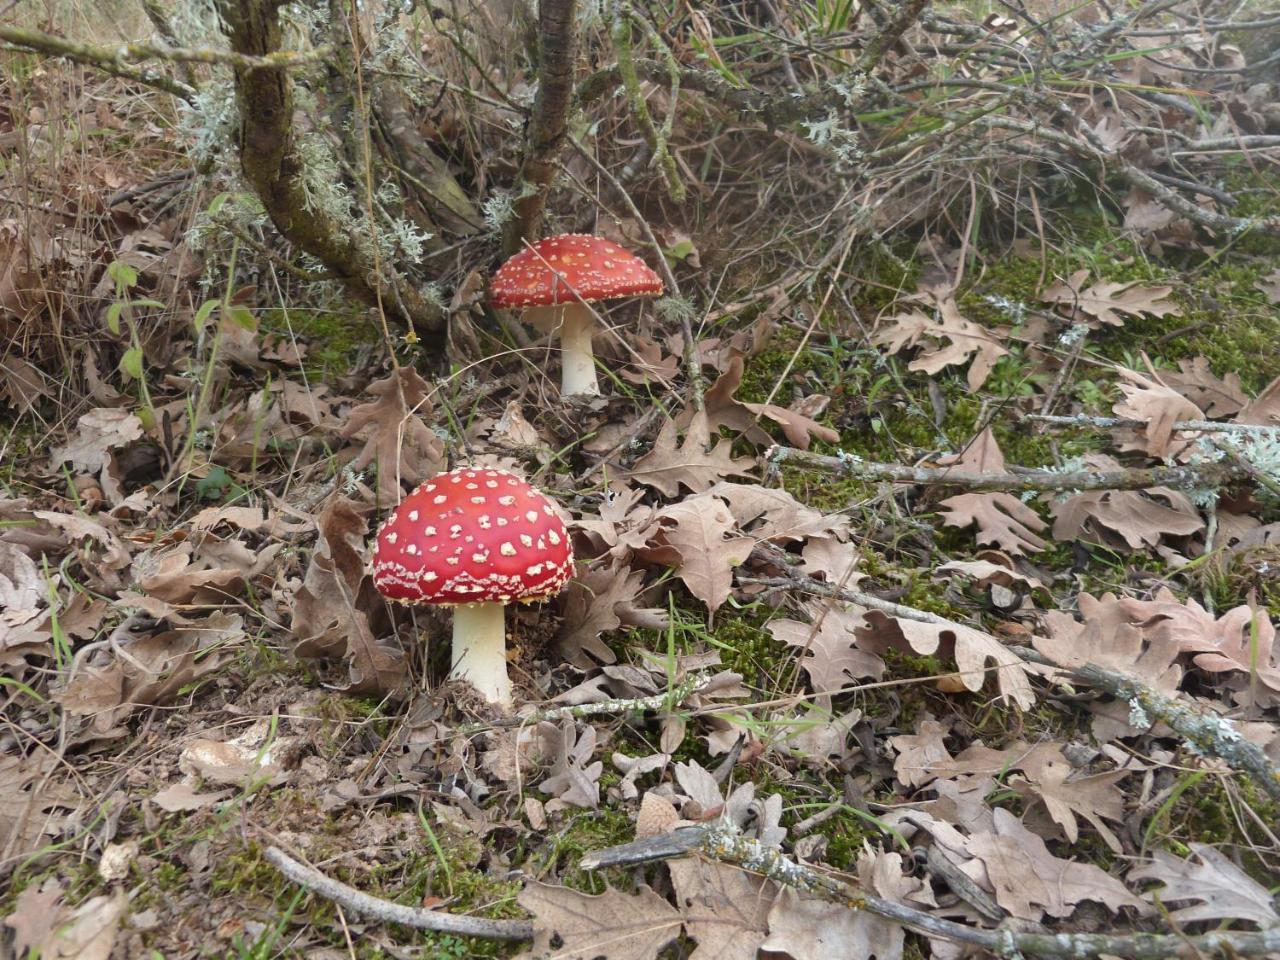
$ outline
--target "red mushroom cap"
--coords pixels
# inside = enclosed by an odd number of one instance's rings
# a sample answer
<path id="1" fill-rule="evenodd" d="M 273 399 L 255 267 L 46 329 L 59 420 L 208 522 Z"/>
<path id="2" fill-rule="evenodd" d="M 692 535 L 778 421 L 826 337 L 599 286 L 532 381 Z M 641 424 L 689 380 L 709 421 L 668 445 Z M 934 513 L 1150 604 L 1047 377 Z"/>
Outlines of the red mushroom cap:
<path id="1" fill-rule="evenodd" d="M 566 234 L 540 240 L 513 256 L 497 270 L 491 284 L 491 301 L 494 306 L 506 308 L 594 301 L 631 296 L 656 296 L 663 292 L 663 281 L 644 261 L 613 242 L 589 235 Z"/>
<path id="2" fill-rule="evenodd" d="M 463 604 L 543 600 L 558 593 L 573 574 L 572 546 L 564 523 L 549 498 L 512 473 L 491 468 L 460 468 L 434 477 L 411 492 L 379 528 L 374 553 L 374 585 L 383 595 L 396 600 L 434 604 Z"/>

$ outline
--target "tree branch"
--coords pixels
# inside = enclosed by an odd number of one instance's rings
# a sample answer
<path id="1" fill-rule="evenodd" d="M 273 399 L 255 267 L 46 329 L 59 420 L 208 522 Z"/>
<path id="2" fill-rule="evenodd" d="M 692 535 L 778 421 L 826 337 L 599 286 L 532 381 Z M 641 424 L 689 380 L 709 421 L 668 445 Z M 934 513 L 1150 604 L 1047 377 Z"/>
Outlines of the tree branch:
<path id="1" fill-rule="evenodd" d="M 355 235 L 330 212 L 309 203 L 304 181 L 306 161 L 297 154 L 293 122 L 294 102 L 292 77 L 284 69 L 235 66 L 235 82 L 240 117 L 240 153 L 243 172 L 277 229 L 291 244 L 322 261 L 358 299 L 395 313 L 418 330 L 440 335 L 446 322 L 442 310 L 421 296 L 409 283 L 390 284 L 375 264 L 368 239 Z M 232 49 L 254 63 L 279 51 L 282 35 L 277 0 L 221 0 L 220 7 Z"/>
<path id="2" fill-rule="evenodd" d="M 514 214 L 504 230 L 504 252 L 508 255 L 518 252 L 525 242 L 538 239 L 541 232 L 546 203 L 566 135 L 568 114 L 573 100 L 573 82 L 576 59 L 575 0 L 539 0 L 539 84 L 532 114 L 526 131 L 524 155 L 515 181 Z"/>

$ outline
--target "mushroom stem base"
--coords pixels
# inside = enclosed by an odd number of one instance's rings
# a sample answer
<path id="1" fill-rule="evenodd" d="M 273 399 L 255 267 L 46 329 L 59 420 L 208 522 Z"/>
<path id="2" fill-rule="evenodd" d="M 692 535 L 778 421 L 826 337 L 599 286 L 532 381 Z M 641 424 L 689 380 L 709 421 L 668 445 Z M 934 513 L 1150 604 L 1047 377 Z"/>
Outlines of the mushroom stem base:
<path id="1" fill-rule="evenodd" d="M 470 683 L 491 703 L 510 706 L 512 701 L 505 651 L 505 605 L 498 603 L 482 603 L 455 607 L 454 615 L 451 680 L 464 680 Z"/>

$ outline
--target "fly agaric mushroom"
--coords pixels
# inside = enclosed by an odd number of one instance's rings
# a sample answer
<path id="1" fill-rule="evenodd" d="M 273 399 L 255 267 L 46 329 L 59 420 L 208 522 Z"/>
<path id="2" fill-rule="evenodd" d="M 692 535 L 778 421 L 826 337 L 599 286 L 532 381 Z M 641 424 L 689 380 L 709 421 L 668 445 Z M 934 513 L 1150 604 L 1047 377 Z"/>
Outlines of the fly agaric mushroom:
<path id="1" fill-rule="evenodd" d="M 491 468 L 461 468 L 439 475 L 420 485 L 400 503 L 378 530 L 372 568 L 375 586 L 385 597 L 404 602 L 455 606 L 450 679 L 466 679 L 491 703 L 511 705 L 511 687 L 506 665 L 504 609 L 507 602 L 537 602 L 558 594 L 573 573 L 572 549 L 566 527 L 549 498 L 512 473 Z"/>
<path id="2" fill-rule="evenodd" d="M 663 281 L 645 262 L 613 242 L 589 235 L 567 234 L 539 240 L 509 259 L 496 271 L 491 286 L 491 303 L 498 308 L 524 309 L 523 320 L 548 333 L 559 327 L 562 351 L 562 396 L 599 393 L 591 340 L 598 327 L 589 302 L 633 296 L 658 296 L 663 292 Z"/>

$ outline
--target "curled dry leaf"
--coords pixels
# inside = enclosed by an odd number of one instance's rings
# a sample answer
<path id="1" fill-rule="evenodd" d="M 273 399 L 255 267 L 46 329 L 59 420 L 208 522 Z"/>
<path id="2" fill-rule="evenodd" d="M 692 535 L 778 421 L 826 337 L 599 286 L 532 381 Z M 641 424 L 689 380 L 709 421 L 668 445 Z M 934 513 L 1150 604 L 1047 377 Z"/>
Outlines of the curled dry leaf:
<path id="1" fill-rule="evenodd" d="M 968 690 L 975 692 L 981 689 L 989 674 L 994 675 L 1001 699 L 1027 710 L 1035 703 L 1035 695 L 1029 679 L 1030 671 L 1025 662 L 990 635 L 961 624 L 937 624 L 890 617 L 873 609 L 864 614 L 865 625 L 857 629 L 859 640 L 865 643 L 879 644 L 915 654 L 949 656 L 955 660 L 962 681 Z M 988 660 L 995 666 L 988 668 Z"/>
<path id="2" fill-rule="evenodd" d="M 297 641 L 296 652 L 302 657 L 345 658 L 350 672 L 349 692 L 375 695 L 398 693 L 406 680 L 403 652 L 378 641 L 370 621 L 377 622 L 384 606 L 366 573 L 366 537 L 369 529 L 352 501 L 334 494 L 325 505 L 319 517 L 320 535 L 303 583 L 295 595 L 291 629 Z"/>
<path id="3" fill-rule="evenodd" d="M 1143 491 L 1107 490 L 1085 491 L 1051 502 L 1051 512 L 1055 518 L 1052 530 L 1054 538 L 1063 541 L 1099 537 L 1115 543 L 1116 538 L 1132 550 L 1156 546 L 1167 536 L 1185 537 L 1201 532 L 1205 523 L 1186 494 L 1164 487 L 1154 487 Z M 1119 469 L 1120 465 L 1112 458 L 1091 453 L 1084 458 L 1088 468 L 1102 471 Z"/>
<path id="4" fill-rule="evenodd" d="M 737 400 L 733 395 L 740 388 L 744 370 L 744 359 L 738 355 L 732 355 L 728 361 L 724 372 L 706 393 L 704 408 L 713 430 L 723 427 L 742 434 L 748 441 L 760 445 L 770 445 L 774 440 L 760 425 L 761 418 L 771 420 L 780 425 L 789 444 L 803 450 L 808 450 L 813 436 L 830 443 L 839 442 L 840 436 L 838 432 L 817 422 L 800 411 L 772 404 L 750 403 Z M 678 421 L 681 426 L 686 426 L 695 414 L 687 412 Z"/>
<path id="5" fill-rule="evenodd" d="M 429 386 L 413 368 L 405 366 L 367 388 L 367 392 L 378 398 L 351 409 L 342 432 L 344 438 L 363 438 L 364 446 L 351 465 L 352 471 L 359 471 L 370 465 L 377 465 L 379 501 L 390 506 L 401 501 L 404 483 L 412 486 L 441 471 L 445 465 L 444 444 L 427 423 L 431 411 Z"/>

